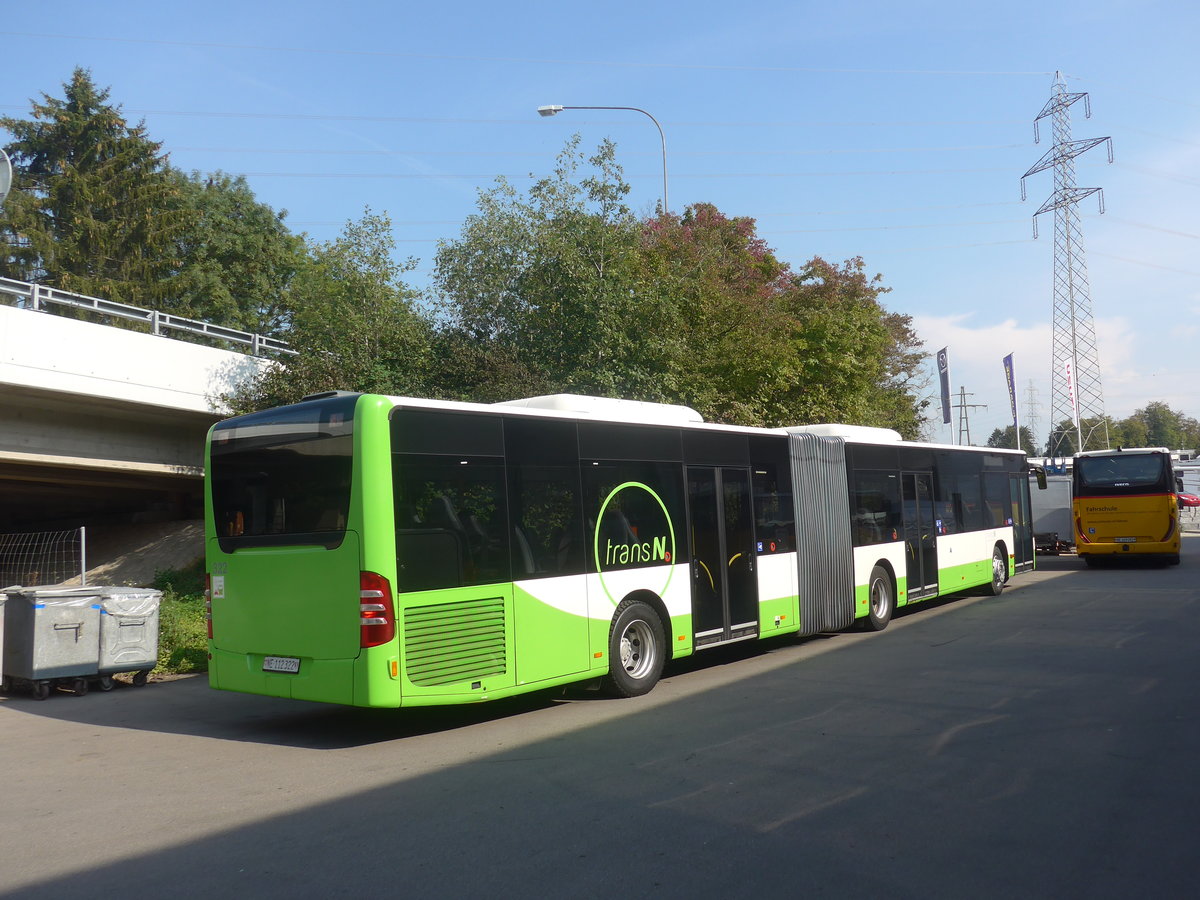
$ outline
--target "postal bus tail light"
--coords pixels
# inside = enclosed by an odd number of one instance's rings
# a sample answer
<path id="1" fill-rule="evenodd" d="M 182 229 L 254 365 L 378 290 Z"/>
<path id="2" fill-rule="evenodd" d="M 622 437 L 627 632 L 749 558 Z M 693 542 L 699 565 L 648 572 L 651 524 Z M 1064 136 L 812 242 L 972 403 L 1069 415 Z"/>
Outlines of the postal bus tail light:
<path id="1" fill-rule="evenodd" d="M 209 640 L 213 640 L 212 603 L 212 579 L 210 573 L 205 573 L 205 589 L 204 593 L 205 603 L 205 613 L 207 632 L 207 636 Z"/>
<path id="2" fill-rule="evenodd" d="M 1174 515 L 1168 515 L 1168 528 L 1166 533 L 1163 537 L 1160 542 L 1164 543 L 1170 540 L 1174 534 L 1176 529 L 1176 519 Z"/>
<path id="3" fill-rule="evenodd" d="M 1091 543 L 1091 541 L 1084 532 L 1082 523 L 1078 515 L 1075 519 L 1075 523 L 1077 535 L 1081 543 Z"/>
<path id="4" fill-rule="evenodd" d="M 393 600 L 390 585 L 386 578 L 378 574 L 370 572 L 360 572 L 360 647 L 367 648 L 382 645 L 392 640 L 395 634 L 395 617 Z"/>

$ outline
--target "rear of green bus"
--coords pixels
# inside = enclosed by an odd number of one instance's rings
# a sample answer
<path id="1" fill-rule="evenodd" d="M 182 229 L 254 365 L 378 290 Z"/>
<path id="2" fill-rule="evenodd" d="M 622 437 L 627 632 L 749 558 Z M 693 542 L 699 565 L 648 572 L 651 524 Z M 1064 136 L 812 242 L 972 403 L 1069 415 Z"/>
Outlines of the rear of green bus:
<path id="1" fill-rule="evenodd" d="M 394 609 L 395 559 L 390 490 L 366 489 L 373 481 L 366 473 L 389 472 L 388 401 L 378 396 L 330 393 L 293 405 L 228 419 L 214 426 L 209 433 L 206 463 L 206 564 L 209 599 L 209 680 L 215 689 L 362 706 L 399 706 L 400 700 L 399 668 Z"/>

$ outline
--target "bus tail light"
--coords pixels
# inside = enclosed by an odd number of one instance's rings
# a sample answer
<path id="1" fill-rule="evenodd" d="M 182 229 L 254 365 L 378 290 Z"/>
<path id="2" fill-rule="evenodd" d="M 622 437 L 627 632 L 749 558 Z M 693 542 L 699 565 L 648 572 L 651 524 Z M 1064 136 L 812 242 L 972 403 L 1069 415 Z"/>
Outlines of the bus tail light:
<path id="1" fill-rule="evenodd" d="M 392 640 L 395 634 L 395 620 L 394 607 L 390 585 L 386 578 L 378 574 L 370 572 L 360 572 L 360 647 L 367 648 L 382 645 Z"/>
<path id="2" fill-rule="evenodd" d="M 1075 523 L 1076 529 L 1080 544 L 1081 543 L 1092 543 L 1084 532 L 1082 523 L 1079 517 L 1075 517 Z"/>
<path id="3" fill-rule="evenodd" d="M 212 605 L 212 581 L 210 573 L 205 573 L 205 588 L 204 592 L 205 604 L 205 612 L 207 632 L 207 636 L 209 640 L 213 640 Z"/>
<path id="4" fill-rule="evenodd" d="M 1168 515 L 1169 524 L 1166 534 L 1162 537 L 1161 542 L 1166 542 L 1171 539 L 1176 529 L 1176 521 L 1174 515 Z"/>

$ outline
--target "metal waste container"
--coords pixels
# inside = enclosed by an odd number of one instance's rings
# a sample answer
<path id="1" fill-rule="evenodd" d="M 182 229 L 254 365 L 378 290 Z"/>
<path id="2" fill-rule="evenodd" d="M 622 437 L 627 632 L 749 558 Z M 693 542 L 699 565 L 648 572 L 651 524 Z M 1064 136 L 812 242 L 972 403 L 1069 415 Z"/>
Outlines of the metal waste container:
<path id="1" fill-rule="evenodd" d="M 43 699 L 48 695 L 53 679 L 72 679 L 75 692 L 81 694 L 87 692 L 87 677 L 98 674 L 100 611 L 99 597 L 96 588 L 6 588 L 3 676 L 31 681 L 35 698 Z"/>
<path id="2" fill-rule="evenodd" d="M 143 685 L 149 673 L 157 664 L 158 648 L 160 591 L 146 588 L 99 587 L 100 620 L 98 672 L 101 676 L 101 688 L 111 688 L 111 679 L 106 677 L 114 673 L 133 672 L 134 685 Z"/>

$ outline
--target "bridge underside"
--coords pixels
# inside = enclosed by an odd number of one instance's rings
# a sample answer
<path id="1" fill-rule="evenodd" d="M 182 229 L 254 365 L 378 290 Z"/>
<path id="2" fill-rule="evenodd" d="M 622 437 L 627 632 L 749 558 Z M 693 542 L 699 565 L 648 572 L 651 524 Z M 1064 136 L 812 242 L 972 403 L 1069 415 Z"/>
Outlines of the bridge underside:
<path id="1" fill-rule="evenodd" d="M 204 434 L 216 415 L 158 408 L 138 407 L 93 397 L 80 397 L 28 388 L 8 387 L 0 412 L 0 532 L 28 531 L 114 523 L 195 518 L 202 516 Z"/>

